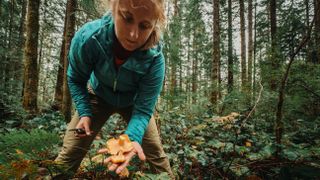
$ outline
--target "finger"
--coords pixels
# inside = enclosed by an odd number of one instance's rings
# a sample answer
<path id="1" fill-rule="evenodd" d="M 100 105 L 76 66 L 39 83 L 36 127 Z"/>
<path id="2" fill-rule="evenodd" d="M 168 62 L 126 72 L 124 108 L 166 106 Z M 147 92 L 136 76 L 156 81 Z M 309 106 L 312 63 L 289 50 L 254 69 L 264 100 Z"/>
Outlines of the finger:
<path id="1" fill-rule="evenodd" d="M 92 132 L 89 127 L 89 124 L 88 123 L 84 123 L 84 127 L 86 132 L 86 135 L 91 136 L 91 132 Z"/>
<path id="2" fill-rule="evenodd" d="M 82 134 L 74 133 L 76 137 L 83 138 L 81 137 L 86 137 L 87 135 L 86 134 Z"/>
<path id="3" fill-rule="evenodd" d="M 140 147 L 142 146 L 136 146 L 135 149 L 137 153 L 140 160 L 144 161 L 146 158 L 145 154 L 144 153 L 142 148 Z"/>
<path id="4" fill-rule="evenodd" d="M 110 170 L 108 171 L 112 171 L 116 170 L 119 165 L 117 164 L 112 164 L 108 169 Z"/>
<path id="5" fill-rule="evenodd" d="M 107 148 L 103 148 L 103 149 L 98 150 L 98 154 L 108 153 L 108 149 Z"/>
<path id="6" fill-rule="evenodd" d="M 111 157 L 107 157 L 109 158 L 104 159 L 103 163 L 107 165 L 111 160 Z"/>
<path id="7" fill-rule="evenodd" d="M 131 161 L 132 157 L 136 154 L 133 152 L 129 152 L 131 153 L 127 154 L 126 159 L 126 161 L 119 166 L 116 171 L 117 174 L 121 173 L 124 168 L 128 166 L 130 161 Z"/>

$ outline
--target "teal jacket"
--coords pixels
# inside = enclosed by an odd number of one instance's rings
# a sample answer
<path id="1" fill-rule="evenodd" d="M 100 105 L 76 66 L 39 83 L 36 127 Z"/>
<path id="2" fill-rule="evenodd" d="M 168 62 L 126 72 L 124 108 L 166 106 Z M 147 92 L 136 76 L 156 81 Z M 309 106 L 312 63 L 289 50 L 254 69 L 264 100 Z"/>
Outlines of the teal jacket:
<path id="1" fill-rule="evenodd" d="M 69 64 L 67 73 L 69 89 L 80 117 L 87 116 L 92 116 L 92 112 L 87 89 L 87 83 L 89 82 L 95 94 L 103 99 L 108 103 L 119 108 L 133 106 L 132 116 L 125 132 L 132 141 L 136 141 L 141 144 L 143 136 L 154 110 L 156 102 L 162 88 L 164 78 L 165 68 L 164 57 L 162 51 L 162 47 L 159 43 L 156 47 L 145 50 L 136 50 L 117 71 L 114 65 L 114 56 L 112 51 L 112 47 L 115 36 L 113 19 L 110 14 L 97 20 L 85 24 L 75 35 L 72 40 L 68 56 Z"/>

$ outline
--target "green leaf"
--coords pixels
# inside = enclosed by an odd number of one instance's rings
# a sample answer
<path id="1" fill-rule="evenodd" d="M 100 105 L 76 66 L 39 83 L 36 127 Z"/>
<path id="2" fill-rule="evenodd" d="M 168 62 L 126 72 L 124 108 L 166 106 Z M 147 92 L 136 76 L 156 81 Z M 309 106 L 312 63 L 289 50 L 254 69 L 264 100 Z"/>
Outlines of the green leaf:
<path id="1" fill-rule="evenodd" d="M 210 140 L 207 144 L 207 145 L 212 147 L 215 148 L 219 149 L 220 148 L 225 147 L 225 143 L 219 141 L 219 140 L 213 139 L 215 140 Z"/>

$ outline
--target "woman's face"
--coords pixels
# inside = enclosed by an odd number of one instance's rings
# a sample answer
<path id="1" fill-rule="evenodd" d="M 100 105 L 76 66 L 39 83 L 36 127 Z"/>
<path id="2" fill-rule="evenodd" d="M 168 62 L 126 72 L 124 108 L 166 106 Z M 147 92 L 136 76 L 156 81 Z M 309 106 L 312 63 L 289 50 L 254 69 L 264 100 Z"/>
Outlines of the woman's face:
<path id="1" fill-rule="evenodd" d="M 116 5 L 113 12 L 115 25 L 115 33 L 119 41 L 123 47 L 127 50 L 132 51 L 137 49 L 143 46 L 148 39 L 154 28 L 156 22 L 155 5 L 149 0 L 118 0 L 118 5 Z"/>

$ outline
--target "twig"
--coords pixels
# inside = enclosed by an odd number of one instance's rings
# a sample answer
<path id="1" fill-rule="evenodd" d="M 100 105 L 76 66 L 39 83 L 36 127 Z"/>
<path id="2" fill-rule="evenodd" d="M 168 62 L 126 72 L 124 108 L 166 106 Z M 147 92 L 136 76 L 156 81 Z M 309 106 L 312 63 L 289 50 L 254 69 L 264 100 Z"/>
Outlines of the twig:
<path id="1" fill-rule="evenodd" d="M 261 81 L 262 80 L 259 81 L 260 89 L 259 93 L 258 98 L 254 106 L 246 118 L 241 124 L 240 131 L 241 129 L 249 118 L 250 118 L 251 115 L 255 110 L 261 98 L 261 96 L 263 89 L 264 89 L 262 84 Z"/>

